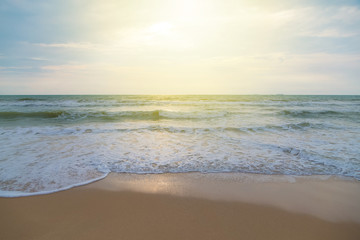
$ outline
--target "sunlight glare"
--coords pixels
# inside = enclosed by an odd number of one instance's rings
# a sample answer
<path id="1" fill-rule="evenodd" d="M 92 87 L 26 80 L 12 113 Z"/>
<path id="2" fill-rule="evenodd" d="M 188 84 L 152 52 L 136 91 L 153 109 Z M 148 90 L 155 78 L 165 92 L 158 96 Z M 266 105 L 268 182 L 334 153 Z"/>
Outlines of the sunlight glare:
<path id="1" fill-rule="evenodd" d="M 169 34 L 169 33 L 173 27 L 173 25 L 168 22 L 159 22 L 154 24 L 149 27 L 148 32 L 158 34 L 164 35 Z"/>

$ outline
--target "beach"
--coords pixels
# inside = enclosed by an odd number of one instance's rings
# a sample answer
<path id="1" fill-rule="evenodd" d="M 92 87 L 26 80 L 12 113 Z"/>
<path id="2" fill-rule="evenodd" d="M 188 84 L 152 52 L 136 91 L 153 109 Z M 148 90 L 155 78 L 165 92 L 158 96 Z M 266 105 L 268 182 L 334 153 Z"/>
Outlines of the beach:
<path id="1" fill-rule="evenodd" d="M 359 134 L 360 96 L 262 95 L 171 95 L 167 96 L 125 95 L 48 95 L 16 96 L 0 96 L 0 240 L 35 239 L 249 239 L 353 239 L 360 240 L 360 187 Z"/>
<path id="2" fill-rule="evenodd" d="M 230 0 L 117 1 L 55 0 L 0 0 L 0 108 L 0 240 L 276 240 L 360 240 L 360 0 L 328 1 L 274 0 L 270 1 Z"/>
<path id="3" fill-rule="evenodd" d="M 68 190 L 50 194 L 13 198 L 0 198 L 0 239 L 343 239 L 360 239 L 360 185 L 358 181 L 331 176 L 296 177 L 292 176 L 270 176 L 254 174 L 215 174 L 187 173 L 183 174 L 112 174 L 100 181 Z"/>

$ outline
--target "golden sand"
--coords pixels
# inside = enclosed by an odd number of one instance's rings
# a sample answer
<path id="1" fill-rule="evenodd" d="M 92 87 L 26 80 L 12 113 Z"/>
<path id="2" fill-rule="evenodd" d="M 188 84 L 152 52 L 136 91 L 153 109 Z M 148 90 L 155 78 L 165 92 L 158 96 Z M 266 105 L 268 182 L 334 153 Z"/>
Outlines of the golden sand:
<path id="1" fill-rule="evenodd" d="M 273 181 L 266 179 L 260 180 L 258 176 L 252 179 L 247 177 L 227 177 L 196 174 L 140 175 L 113 174 L 104 180 L 85 186 L 53 194 L 18 198 L 0 198 L 0 239 L 128 239 L 327 239 L 360 239 L 360 224 L 357 220 L 358 211 L 355 203 L 360 195 L 360 183 L 330 178 L 324 179 L 298 178 L 293 181 L 279 177 Z M 308 199 L 304 205 L 301 200 L 293 204 L 287 203 L 305 194 Z M 311 210 L 320 207 L 321 211 L 309 215 L 309 205 Z M 347 213 L 351 206 L 355 206 L 353 215 Z M 340 193 L 352 199 L 339 198 Z M 331 213 L 327 215 L 322 213 L 327 208 Z M 334 206 L 340 208 L 335 211 L 330 211 Z M 279 201 L 275 204 L 275 195 Z"/>

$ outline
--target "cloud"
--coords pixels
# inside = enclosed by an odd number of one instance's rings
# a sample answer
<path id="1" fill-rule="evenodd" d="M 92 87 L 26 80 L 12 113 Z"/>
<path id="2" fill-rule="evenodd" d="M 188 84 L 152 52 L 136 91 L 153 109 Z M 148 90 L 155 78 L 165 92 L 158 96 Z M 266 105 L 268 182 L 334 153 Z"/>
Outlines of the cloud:
<path id="1" fill-rule="evenodd" d="M 217 88 L 223 92 L 242 93 L 246 88 L 247 93 L 266 93 L 256 89 L 266 85 L 270 89 L 286 87 L 296 93 L 296 87 L 302 86 L 304 90 L 313 81 L 315 89 L 323 89 L 324 82 L 328 80 L 334 87 L 337 80 L 358 86 L 360 45 L 360 9 L 359 4 L 330 3 L 326 1 L 233 0 L 191 1 L 167 1 L 163 0 L 134 2 L 110 0 L 100 2 L 95 0 L 61 1 L 51 2 L 43 0 L 32 1 L 16 0 L 12 5 L 10 0 L 3 5 L 13 6 L 0 12 L 0 21 L 9 23 L 0 27 L 5 37 L 0 39 L 0 62 L 1 80 L 8 79 L 8 85 L 12 82 L 32 82 L 39 88 L 46 86 L 48 91 L 56 92 L 59 85 L 63 93 L 77 91 L 70 88 L 85 86 L 89 93 L 96 93 L 99 85 L 103 86 L 102 92 L 106 93 L 105 82 L 111 92 L 119 89 L 125 93 L 138 92 L 142 87 L 167 93 L 165 87 L 177 93 L 181 90 L 194 93 L 211 88 L 211 93 L 216 93 Z M 337 88 L 329 86 L 327 90 L 336 92 Z M 87 81 L 92 81 L 92 88 L 87 88 Z M 349 91 L 354 91 L 355 87 L 349 87 Z M 62 82 L 66 83 L 65 87 L 60 86 Z"/>
<path id="2" fill-rule="evenodd" d="M 81 65 L 48 65 L 40 67 L 40 69 L 44 70 L 59 71 L 71 71 L 86 70 L 90 71 L 89 70 L 93 69 L 93 65 L 88 65 L 85 64 Z"/>
<path id="3" fill-rule="evenodd" d="M 33 43 L 33 45 L 42 47 L 51 48 L 66 48 L 85 49 L 89 50 L 102 49 L 102 45 L 90 43 L 88 42 L 70 42 L 66 43 Z"/>
<path id="4" fill-rule="evenodd" d="M 346 24 L 350 24 L 359 23 L 360 19 L 360 10 L 359 6 L 342 6 L 335 11 L 335 14 L 331 15 L 330 18 L 333 18 L 331 19 L 336 20 Z"/>
<path id="5" fill-rule="evenodd" d="M 38 57 L 29 57 L 28 59 L 36 61 L 49 61 L 49 59 Z"/>
<path id="6" fill-rule="evenodd" d="M 13 66 L 0 66 L 0 70 L 17 70 L 28 69 L 32 69 L 32 67 L 30 66 L 21 66 L 17 67 Z"/>
<path id="7" fill-rule="evenodd" d="M 353 32 L 346 32 L 342 30 L 338 29 L 324 29 L 324 30 L 309 32 L 303 32 L 299 33 L 299 36 L 311 37 L 336 38 L 344 38 L 353 37 L 359 35 L 359 33 Z"/>
<path id="8" fill-rule="evenodd" d="M 360 28 L 358 27 L 360 24 L 360 9 L 357 7 L 330 7 L 318 6 L 314 7 L 310 7 L 288 10 L 283 13 L 287 17 L 287 21 L 286 21 L 288 28 L 293 28 L 287 32 L 291 31 L 299 36 L 332 38 L 345 38 L 357 36 L 360 34 Z"/>

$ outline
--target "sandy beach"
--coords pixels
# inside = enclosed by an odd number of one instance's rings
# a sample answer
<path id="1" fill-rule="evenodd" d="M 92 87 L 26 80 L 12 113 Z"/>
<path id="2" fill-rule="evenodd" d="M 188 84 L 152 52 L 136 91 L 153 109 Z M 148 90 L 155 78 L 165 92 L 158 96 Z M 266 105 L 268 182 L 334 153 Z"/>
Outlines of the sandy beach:
<path id="1" fill-rule="evenodd" d="M 360 0 L 329 1 L 249 0 L 176 0 L 170 1 L 90 0 L 0 0 L 0 167 L 0 240 L 360 240 Z"/>
<path id="2" fill-rule="evenodd" d="M 208 174 L 190 173 L 185 174 L 136 175 L 126 174 L 110 174 L 106 179 L 84 186 L 51 194 L 17 198 L 0 198 L 0 239 L 204 239 L 360 239 L 360 185 L 357 181 L 340 179 L 333 177 L 295 177 L 234 174 Z"/>

